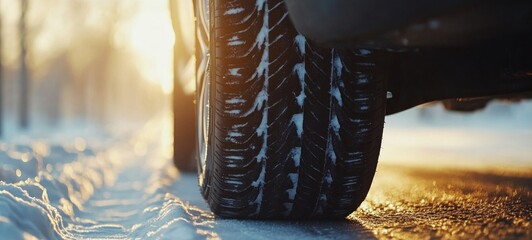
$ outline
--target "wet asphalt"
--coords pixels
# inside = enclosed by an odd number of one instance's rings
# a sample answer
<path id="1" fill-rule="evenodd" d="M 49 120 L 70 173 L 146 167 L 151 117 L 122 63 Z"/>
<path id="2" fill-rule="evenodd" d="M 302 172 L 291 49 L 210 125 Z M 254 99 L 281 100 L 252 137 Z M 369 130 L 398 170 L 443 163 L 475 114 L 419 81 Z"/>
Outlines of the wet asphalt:
<path id="1" fill-rule="evenodd" d="M 530 175 L 526 176 L 505 175 L 505 173 L 483 173 L 466 170 L 446 169 L 442 170 L 384 165 L 380 167 L 371 190 L 366 200 L 359 209 L 348 218 L 363 226 L 376 237 L 409 239 L 448 238 L 474 239 L 485 238 L 493 239 L 514 238 L 530 239 L 532 235 L 531 221 L 532 205 L 531 191 L 532 187 L 532 179 Z"/>

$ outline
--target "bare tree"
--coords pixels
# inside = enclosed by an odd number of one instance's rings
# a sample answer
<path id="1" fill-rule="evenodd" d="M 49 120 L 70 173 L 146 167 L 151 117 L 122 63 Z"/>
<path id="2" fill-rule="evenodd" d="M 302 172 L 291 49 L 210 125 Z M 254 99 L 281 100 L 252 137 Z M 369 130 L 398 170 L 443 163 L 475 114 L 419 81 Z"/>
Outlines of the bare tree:
<path id="1" fill-rule="evenodd" d="M 29 77 L 26 58 L 27 56 L 27 46 L 26 39 L 27 35 L 26 26 L 26 17 L 28 6 L 28 0 L 21 0 L 21 12 L 19 25 L 20 43 L 20 95 L 19 124 L 20 129 L 27 129 L 29 125 Z"/>

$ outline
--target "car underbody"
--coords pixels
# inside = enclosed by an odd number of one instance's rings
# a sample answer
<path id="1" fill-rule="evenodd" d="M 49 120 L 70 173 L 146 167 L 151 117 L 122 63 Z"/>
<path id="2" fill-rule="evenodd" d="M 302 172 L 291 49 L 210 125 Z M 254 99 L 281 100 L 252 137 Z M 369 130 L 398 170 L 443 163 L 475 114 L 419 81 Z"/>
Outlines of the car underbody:
<path id="1" fill-rule="evenodd" d="M 458 99 L 450 110 L 478 109 L 474 107 L 459 107 L 468 99 L 488 96 L 510 98 L 515 94 L 532 92 L 532 6 L 532 2 L 520 0 L 511 2 L 494 0 L 479 3 L 475 1 L 431 1 L 403 0 L 390 2 L 385 0 L 369 1 L 343 1 L 339 0 L 323 1 L 314 0 L 308 1 L 286 0 L 286 4 L 290 15 L 297 29 L 314 42 L 327 46 L 350 48 L 359 48 L 378 49 L 382 69 L 388 74 L 387 89 L 392 97 L 387 100 L 387 115 L 399 112 L 417 105 L 437 100 Z"/>
<path id="2" fill-rule="evenodd" d="M 465 47 L 445 47 L 423 48 L 401 52 L 384 52 L 387 63 L 386 71 L 392 75 L 388 78 L 387 89 L 393 96 L 387 100 L 387 114 L 399 112 L 417 105 L 432 101 L 450 99 L 469 99 L 489 96 L 493 97 L 510 98 L 514 95 L 518 97 L 523 97 L 523 93 L 532 92 L 532 37 L 517 39 L 492 41 Z"/>

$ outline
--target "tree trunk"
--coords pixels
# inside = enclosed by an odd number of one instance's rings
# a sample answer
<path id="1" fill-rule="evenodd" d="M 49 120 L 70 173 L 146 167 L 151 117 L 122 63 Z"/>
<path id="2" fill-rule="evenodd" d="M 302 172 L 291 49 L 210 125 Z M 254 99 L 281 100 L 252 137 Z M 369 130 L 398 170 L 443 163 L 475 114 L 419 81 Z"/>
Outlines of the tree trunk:
<path id="1" fill-rule="evenodd" d="M 28 6 L 28 0 L 21 0 L 21 12 L 19 25 L 20 43 L 20 96 L 19 123 L 19 127 L 22 129 L 27 129 L 29 125 L 29 77 L 26 58 L 27 56 L 27 48 L 26 42 L 27 40 L 26 17 Z"/>

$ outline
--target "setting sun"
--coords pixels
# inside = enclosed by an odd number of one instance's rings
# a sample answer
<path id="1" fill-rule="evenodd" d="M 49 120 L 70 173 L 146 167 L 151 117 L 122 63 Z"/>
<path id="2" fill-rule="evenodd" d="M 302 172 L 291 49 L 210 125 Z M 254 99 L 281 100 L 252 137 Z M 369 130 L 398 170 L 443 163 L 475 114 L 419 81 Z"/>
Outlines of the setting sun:
<path id="1" fill-rule="evenodd" d="M 138 13 L 129 20 L 122 24 L 116 34 L 115 39 L 119 45 L 125 43 L 133 52 L 136 56 L 136 63 L 143 78 L 146 80 L 160 85 L 164 93 L 169 94 L 173 88 L 173 79 L 172 68 L 174 35 L 169 14 L 168 2 L 163 0 L 157 1 L 143 1 L 139 2 Z"/>

